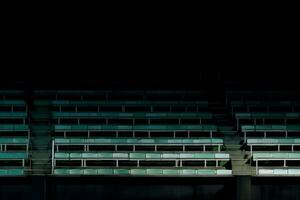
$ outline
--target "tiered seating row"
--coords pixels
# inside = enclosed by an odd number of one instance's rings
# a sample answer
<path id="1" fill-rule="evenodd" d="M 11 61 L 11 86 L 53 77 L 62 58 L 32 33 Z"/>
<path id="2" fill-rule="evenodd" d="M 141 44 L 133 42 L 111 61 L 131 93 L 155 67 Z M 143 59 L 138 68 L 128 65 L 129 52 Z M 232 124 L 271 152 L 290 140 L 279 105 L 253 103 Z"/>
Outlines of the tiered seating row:
<path id="1" fill-rule="evenodd" d="M 267 137 L 267 133 L 281 132 L 285 134 L 285 137 L 287 137 L 289 132 L 300 132 L 300 125 L 244 125 L 241 127 L 243 134 L 244 132 L 244 142 L 246 142 L 247 138 L 247 134 L 252 133 L 259 133 L 259 132 L 264 134 L 264 138 Z"/>
<path id="2" fill-rule="evenodd" d="M 99 119 L 105 119 L 105 122 L 101 122 L 104 123 L 109 124 L 111 120 L 116 119 L 120 120 L 121 119 L 129 119 L 131 124 L 135 124 L 137 120 L 142 119 L 147 120 L 142 123 L 152 124 L 152 120 L 157 119 L 166 119 L 175 120 L 177 124 L 181 124 L 183 119 L 197 119 L 196 124 L 202 124 L 202 119 L 213 119 L 213 115 L 210 113 L 149 113 L 139 112 L 131 113 L 125 112 L 127 113 L 113 112 L 52 112 L 52 118 L 57 120 L 57 124 L 70 124 L 70 120 L 75 120 L 75 124 L 82 124 L 81 120 L 85 120 L 83 124 L 88 122 L 90 123 L 99 124 L 99 121 L 92 121 Z M 61 121 L 68 118 L 68 122 L 63 122 Z"/>
<path id="3" fill-rule="evenodd" d="M 37 100 L 33 102 L 37 105 L 46 106 L 51 106 L 51 111 L 72 111 L 76 112 L 78 111 L 83 112 L 87 111 L 100 112 L 98 111 L 105 112 L 111 112 L 115 111 L 122 112 L 136 112 L 134 111 L 143 112 L 210 112 L 208 101 L 149 101 L 145 100 L 141 101 L 120 101 L 114 100 L 106 101 L 108 100 L 102 101 L 93 101 L 95 100 L 87 101 L 77 101 L 55 100 Z"/>
<path id="4" fill-rule="evenodd" d="M 160 176 L 180 176 L 178 175 L 185 176 L 208 176 L 223 175 L 225 176 L 232 175 L 232 171 L 231 170 L 219 169 L 186 169 L 182 168 L 172 169 L 148 168 L 146 169 L 135 169 L 133 168 L 129 169 L 123 168 L 117 169 L 103 168 L 99 168 L 97 169 L 55 169 L 54 172 L 55 175 L 130 175 L 137 176 L 141 175 Z"/>
<path id="5" fill-rule="evenodd" d="M 172 132 L 174 136 L 175 137 L 176 137 L 176 133 L 179 132 L 186 131 L 187 133 L 188 138 L 190 133 L 190 132 L 194 131 L 201 132 L 207 132 L 209 133 L 209 137 L 213 138 L 213 132 L 217 132 L 217 126 L 213 125 L 136 125 L 132 126 L 128 125 L 55 125 L 54 128 L 54 132 L 59 133 L 63 133 L 64 137 L 66 137 L 68 132 L 71 136 L 74 132 L 87 132 L 88 138 L 90 133 L 90 132 L 95 131 L 93 132 L 104 131 L 111 131 L 115 132 L 116 136 L 116 137 L 123 131 L 132 131 L 134 135 L 135 130 L 136 131 L 142 131 L 147 132 L 149 137 L 154 136 L 155 132 Z"/>
<path id="6" fill-rule="evenodd" d="M 0 176 L 15 176 L 24 175 L 24 171 L 26 167 L 26 162 L 29 158 L 29 138 L 30 134 L 29 127 L 27 123 L 27 106 L 25 100 L 16 100 L 18 99 L 22 99 L 24 94 L 22 91 L 0 91 L 0 95 L 4 98 L 0 102 L 0 162 L 1 160 Z"/>

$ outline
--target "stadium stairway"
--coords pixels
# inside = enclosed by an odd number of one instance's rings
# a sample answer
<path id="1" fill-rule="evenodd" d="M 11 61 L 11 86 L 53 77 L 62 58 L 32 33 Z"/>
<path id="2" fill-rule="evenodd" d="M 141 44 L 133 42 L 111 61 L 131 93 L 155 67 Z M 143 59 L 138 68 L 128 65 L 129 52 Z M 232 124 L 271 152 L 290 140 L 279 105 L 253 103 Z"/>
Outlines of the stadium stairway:
<path id="1" fill-rule="evenodd" d="M 218 101 L 219 102 L 214 102 L 212 105 L 213 113 L 215 113 L 215 116 L 216 124 L 218 124 L 218 131 L 220 132 L 224 139 L 225 148 L 226 153 L 230 153 L 232 171 L 234 175 L 254 175 L 255 173 L 255 168 L 251 167 L 248 163 L 249 162 L 249 158 L 247 156 L 246 152 L 241 150 L 242 148 L 241 139 L 237 131 L 236 130 L 236 124 L 235 120 L 230 113 L 230 109 L 228 106 L 224 100 L 224 102 Z"/>
<path id="2" fill-rule="evenodd" d="M 50 160 L 51 154 L 51 141 L 50 130 L 51 132 L 50 117 L 51 117 L 49 107 L 35 104 L 33 104 L 33 108 L 31 114 L 30 112 L 31 122 L 32 122 L 30 126 L 31 130 L 32 142 L 32 174 L 36 175 L 45 174 L 50 174 L 51 172 L 51 164 Z"/>

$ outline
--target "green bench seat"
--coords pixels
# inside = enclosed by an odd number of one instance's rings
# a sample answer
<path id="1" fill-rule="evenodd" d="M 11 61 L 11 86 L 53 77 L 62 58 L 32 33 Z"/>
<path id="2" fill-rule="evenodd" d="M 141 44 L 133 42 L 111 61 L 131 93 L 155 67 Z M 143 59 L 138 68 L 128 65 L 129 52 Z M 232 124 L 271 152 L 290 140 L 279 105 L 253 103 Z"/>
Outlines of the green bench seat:
<path id="1" fill-rule="evenodd" d="M 0 100 L 0 106 L 26 106 L 26 105 L 25 101 L 21 100 Z"/>
<path id="2" fill-rule="evenodd" d="M 242 132 L 250 132 L 273 131 L 300 131 L 300 125 L 242 125 L 241 128 Z"/>
<path id="3" fill-rule="evenodd" d="M 299 144 L 300 146 L 300 139 L 296 138 L 261 138 L 257 139 L 247 139 L 247 144 L 250 145 L 269 145 L 273 144 L 278 145 L 290 145 Z"/>
<path id="4" fill-rule="evenodd" d="M 49 104 L 55 106 L 85 106 L 83 105 L 92 106 L 98 105 L 101 106 L 107 106 L 105 105 L 114 106 L 167 106 L 171 105 L 186 106 L 200 106 L 207 107 L 208 105 L 208 101 L 146 101 L 148 100 L 140 101 L 127 101 L 129 100 L 121 101 L 114 100 L 108 101 L 89 101 L 85 100 L 79 101 L 57 100 L 49 100 L 51 101 L 43 100 L 38 100 L 34 103 L 41 104 Z"/>
<path id="5" fill-rule="evenodd" d="M 0 152 L 0 160 L 21 160 L 26 159 L 28 158 L 28 154 L 27 153 L 15 152 Z"/>
<path id="6" fill-rule="evenodd" d="M 86 131 L 90 130 L 91 131 L 96 130 L 94 131 L 101 130 L 105 130 L 136 131 L 142 131 L 146 130 L 153 131 L 184 131 L 188 130 L 203 131 L 217 131 L 217 126 L 213 125 L 132 125 L 134 126 L 128 125 L 55 125 L 54 128 L 55 131 Z"/>
<path id="7" fill-rule="evenodd" d="M 259 160 L 300 160 L 300 153 L 290 152 L 270 152 L 266 153 L 253 153 L 253 159 L 254 161 Z"/>
<path id="8" fill-rule="evenodd" d="M 98 95 L 115 94 L 122 95 L 120 94 L 131 95 L 176 95 L 181 94 L 185 95 L 202 94 L 202 91 L 195 91 L 175 90 L 159 90 L 161 91 L 153 90 L 35 90 L 33 95 L 91 95 L 93 96 Z"/>
<path id="9" fill-rule="evenodd" d="M 190 138 L 185 139 L 165 138 L 97 138 L 93 139 L 75 138 L 55 138 L 54 141 L 55 144 L 67 145 L 90 144 L 181 144 L 223 144 L 223 139 L 215 138 L 196 138 L 198 139 Z"/>
<path id="10" fill-rule="evenodd" d="M 0 128 L 0 132 L 3 131 L 29 131 L 29 126 L 27 125 L 22 124 L 18 125 L 2 125 L 1 123 Z"/>
<path id="11" fill-rule="evenodd" d="M 209 176 L 225 176 L 232 175 L 232 171 L 231 170 L 221 169 L 188 169 L 182 168 L 178 169 L 152 168 L 131 169 L 127 169 L 119 168 L 121 169 L 112 168 L 108 168 L 86 169 L 73 169 L 66 168 L 62 169 L 54 169 L 53 175 L 58 175 L 97 175 L 122 175 L 143 176 L 147 176 L 151 175 L 158 176 Z"/>
<path id="12" fill-rule="evenodd" d="M 17 137 L 2 137 L 4 138 L 0 138 L 0 144 L 27 144 L 29 143 L 29 139 L 24 137 L 25 138 Z"/>
<path id="13" fill-rule="evenodd" d="M 27 113 L 28 112 L 0 112 L 0 118 L 8 118 L 12 119 L 25 118 L 28 116 Z"/>
<path id="14" fill-rule="evenodd" d="M 0 169 L 0 176 L 15 176 L 24 175 L 24 169 Z"/>
<path id="15" fill-rule="evenodd" d="M 300 113 L 285 113 L 287 112 L 279 113 L 271 112 L 269 113 L 236 113 L 235 115 L 236 119 L 300 119 Z"/>
<path id="16" fill-rule="evenodd" d="M 239 101 L 231 101 L 230 105 L 235 107 L 246 106 L 265 106 L 270 107 L 275 106 L 273 107 L 280 106 L 288 106 L 299 105 L 299 103 L 298 102 L 290 101 L 274 101 L 276 102 L 270 101 Z"/>
<path id="17" fill-rule="evenodd" d="M 268 175 L 283 176 L 300 176 L 300 169 L 294 168 L 289 168 L 291 169 L 287 168 L 283 169 L 284 168 L 276 168 L 274 169 L 258 169 L 258 175 L 266 175 L 270 176 Z"/>
<path id="18" fill-rule="evenodd" d="M 171 113 L 163 112 L 155 113 L 135 112 L 137 113 L 121 112 L 52 112 L 52 116 L 54 119 L 63 118 L 112 118 L 116 119 L 121 118 L 126 118 L 126 119 L 130 118 L 134 119 L 135 118 L 152 119 L 153 118 L 157 119 L 180 118 L 195 118 L 212 119 L 214 114 L 210 113 L 185 113 L 187 112 L 181 113 Z"/>
<path id="19" fill-rule="evenodd" d="M 72 153 L 58 152 L 54 154 L 54 158 L 57 159 L 95 159 L 101 160 L 106 159 L 141 159 L 154 160 L 175 159 L 181 159 L 214 160 L 229 160 L 229 154 L 223 153 L 160 153 L 154 152 L 150 153 L 134 152 L 129 153 L 125 152 L 103 152 L 99 153 L 89 152 L 80 153 L 82 152 L 74 153 L 76 152 Z"/>

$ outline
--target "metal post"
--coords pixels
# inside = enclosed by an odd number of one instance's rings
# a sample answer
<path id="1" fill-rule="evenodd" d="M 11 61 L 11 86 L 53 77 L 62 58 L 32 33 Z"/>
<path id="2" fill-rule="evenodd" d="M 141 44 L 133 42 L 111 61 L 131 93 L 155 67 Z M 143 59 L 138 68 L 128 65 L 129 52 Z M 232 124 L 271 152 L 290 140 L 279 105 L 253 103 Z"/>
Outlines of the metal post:
<path id="1" fill-rule="evenodd" d="M 256 160 L 256 175 L 258 175 L 258 160 Z"/>
<path id="2" fill-rule="evenodd" d="M 52 140 L 52 174 L 54 174 L 54 140 Z"/>

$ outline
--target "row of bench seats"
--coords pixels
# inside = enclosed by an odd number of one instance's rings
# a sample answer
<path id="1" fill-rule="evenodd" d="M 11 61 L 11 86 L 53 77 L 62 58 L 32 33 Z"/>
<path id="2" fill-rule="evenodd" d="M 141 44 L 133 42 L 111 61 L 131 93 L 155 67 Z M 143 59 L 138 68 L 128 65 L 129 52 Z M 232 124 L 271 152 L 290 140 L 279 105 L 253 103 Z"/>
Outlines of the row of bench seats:
<path id="1" fill-rule="evenodd" d="M 29 127 L 27 121 L 28 116 L 27 109 L 27 103 L 23 100 L 24 96 L 24 91 L 0 91 L 0 96 L 2 97 L 0 101 L 0 159 L 1 163 L 0 170 L 0 176 L 17 176 L 24 175 L 27 168 L 27 162 L 29 158 L 30 132 Z"/>
<path id="2" fill-rule="evenodd" d="M 182 168 L 178 169 L 166 169 L 156 168 L 136 169 L 132 168 L 128 169 L 124 168 L 117 169 L 105 168 L 100 168 L 96 169 L 55 169 L 54 172 L 55 175 L 109 175 L 107 176 L 116 175 L 123 175 L 146 176 L 144 175 L 151 176 L 185 176 L 225 176 L 232 175 L 232 171 L 231 170 L 221 169 L 192 169 L 188 168 L 186 169 Z"/>
<path id="3" fill-rule="evenodd" d="M 231 107 L 231 112 L 232 114 L 241 112 L 244 113 L 263 112 L 280 112 L 278 111 L 287 112 L 299 112 L 300 110 L 300 103 L 296 101 L 231 101 L 230 105 Z"/>
<path id="4" fill-rule="evenodd" d="M 50 106 L 51 111 L 68 112 L 72 111 L 73 112 L 134 112 L 211 112 L 211 108 L 208 103 L 208 101 L 123 101 L 125 102 L 119 101 L 63 101 L 53 100 L 55 101 L 47 100 L 38 100 L 34 101 L 35 105 L 40 106 Z"/>
<path id="5" fill-rule="evenodd" d="M 158 175 L 186 176 L 193 175 L 231 175 L 231 170 L 226 170 L 225 164 L 230 160 L 229 154 L 221 152 L 223 145 L 223 139 L 213 137 L 213 133 L 218 131 L 217 125 L 206 124 L 201 123 L 201 119 L 214 119 L 213 113 L 203 111 L 209 107 L 208 101 L 150 101 L 146 99 L 135 101 L 120 101 L 116 100 L 106 101 L 63 101 L 57 100 L 45 102 L 39 101 L 40 104 L 47 104 L 52 106 L 52 118 L 56 120 L 53 131 L 56 133 L 64 133 L 63 138 L 59 137 L 55 137 L 52 144 L 53 156 L 52 158 L 53 174 L 58 175 Z M 129 125 L 113 124 L 95 125 L 87 124 L 87 120 L 81 119 L 130 119 L 134 120 L 143 119 L 149 120 L 149 124 L 137 124 Z M 161 125 L 155 124 L 151 124 L 151 119 L 172 119 L 181 120 L 185 119 L 198 120 L 200 124 L 165 124 Z M 77 132 L 88 132 L 87 137 L 81 138 L 74 138 Z M 101 132 L 106 132 L 108 131 L 116 132 L 115 137 L 102 136 Z M 110 106 L 118 106 L 119 110 L 110 112 L 102 108 Z M 72 119 L 77 120 L 78 124 L 60 123 L 65 119 Z M 160 137 L 162 132 L 167 132 L 174 133 L 173 138 L 167 137 Z M 122 132 L 133 132 L 132 137 L 119 137 Z M 174 150 L 159 148 L 164 146 L 173 147 L 182 147 L 182 150 L 178 149 Z M 136 132 L 146 132 L 149 136 L 136 137 Z M 192 150 L 185 148 L 189 146 L 201 146 L 203 149 Z M 176 133 L 188 132 L 187 137 L 177 137 Z M 104 146 L 113 146 L 113 150 L 98 150 Z M 199 132 L 200 137 L 189 137 L 191 132 Z M 210 138 L 201 137 L 201 132 L 207 132 Z M 115 161 L 107 166 L 103 168 L 102 164 L 108 161 Z M 90 137 L 91 132 L 99 132 L 97 136 Z M 143 108 L 133 112 L 128 110 L 132 108 Z M 125 146 L 134 147 L 130 149 L 121 149 Z M 167 108 L 166 110 L 158 112 L 161 107 Z M 193 162 L 192 166 L 184 162 Z M 142 149 L 137 150 L 136 147 L 142 147 Z M 154 149 L 145 148 L 154 146 Z M 180 107 L 185 109 L 177 111 Z M 217 148 L 205 148 L 208 146 Z M 60 97 L 55 97 L 55 99 L 60 99 Z"/>
<path id="6" fill-rule="evenodd" d="M 132 132 L 132 135 L 134 138 L 135 132 L 143 132 L 147 133 L 148 137 L 156 137 L 163 132 L 167 133 L 171 133 L 175 138 L 178 133 L 186 132 L 186 137 L 190 137 L 191 132 L 196 132 L 197 137 L 206 136 L 208 133 L 208 137 L 213 138 L 213 133 L 217 133 L 217 126 L 213 125 L 132 125 L 134 126 L 126 125 L 54 125 L 53 131 L 57 134 L 62 133 L 64 137 L 68 136 L 76 135 L 76 131 L 80 133 L 85 132 L 89 138 L 91 132 L 97 133 L 98 136 L 102 136 L 102 131 L 106 132 L 109 131 L 114 132 L 116 137 L 120 135 L 125 132 Z"/>
<path id="7" fill-rule="evenodd" d="M 287 175 L 299 176 L 299 163 L 300 153 L 298 153 L 299 149 L 300 141 L 299 135 L 300 131 L 300 112 L 299 95 L 297 91 L 227 91 L 226 93 L 228 106 L 230 105 L 232 115 L 236 121 L 236 126 L 238 131 L 240 130 L 243 134 L 244 147 L 250 150 L 250 164 L 255 163 L 256 175 L 267 175 L 271 176 L 276 175 L 280 175 L 289 176 Z"/>
<path id="8" fill-rule="evenodd" d="M 121 119 L 122 120 L 128 120 L 123 122 L 123 123 L 132 125 L 137 123 L 142 124 L 147 124 L 149 125 L 154 123 L 173 124 L 181 124 L 185 123 L 194 124 L 202 124 L 204 119 L 206 125 L 209 120 L 211 124 L 213 120 L 213 114 L 209 113 L 169 113 L 161 112 L 157 113 L 129 112 L 120 112 L 122 113 L 116 112 L 52 112 L 52 119 L 56 120 L 57 124 L 82 124 L 86 123 L 93 124 L 100 124 L 98 123 L 107 124 L 115 124 L 122 123 Z M 165 119 L 165 121 L 160 121 Z"/>

